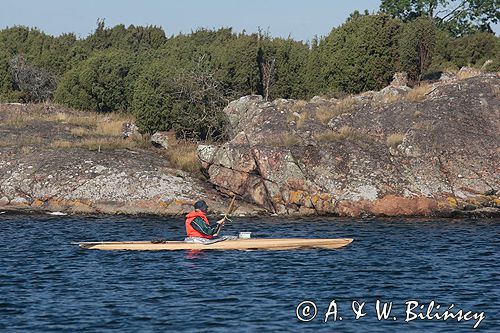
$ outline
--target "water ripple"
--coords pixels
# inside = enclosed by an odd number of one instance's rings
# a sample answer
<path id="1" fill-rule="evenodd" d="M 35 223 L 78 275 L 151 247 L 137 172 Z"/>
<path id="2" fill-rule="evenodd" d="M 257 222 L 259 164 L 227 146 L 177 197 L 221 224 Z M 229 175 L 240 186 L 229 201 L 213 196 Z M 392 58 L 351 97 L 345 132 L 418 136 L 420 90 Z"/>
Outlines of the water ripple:
<path id="1" fill-rule="evenodd" d="M 353 237 L 356 241 L 346 248 L 338 250 L 260 251 L 239 251 L 109 252 L 81 250 L 71 242 L 90 240 L 97 241 L 166 238 L 180 240 L 183 236 L 183 222 L 174 218 L 109 216 L 66 217 L 15 215 L 1 215 L 0 220 L 0 241 L 0 330 L 8 332 L 30 331 L 73 332 L 77 330 L 88 332 L 206 331 L 233 332 L 316 331 L 371 332 L 446 332 L 469 331 L 473 324 L 464 322 L 416 321 L 407 324 L 402 319 L 394 322 L 376 320 L 373 307 L 377 299 L 394 303 L 398 316 L 403 316 L 405 300 L 416 300 L 428 304 L 432 299 L 446 307 L 452 304 L 466 310 L 484 311 L 487 317 L 480 326 L 481 331 L 495 331 L 499 326 L 499 276 L 500 220 L 363 219 L 359 220 L 332 218 L 292 219 L 269 218 L 263 219 L 238 219 L 226 227 L 226 233 L 235 234 L 239 231 L 252 231 L 254 237 Z M 313 300 L 318 306 L 318 318 L 308 323 L 299 323 L 295 316 L 295 306 L 304 300 Z M 347 318 L 342 321 L 324 323 L 322 319 L 333 298 Z M 371 310 L 364 320 L 354 320 L 350 305 L 353 300 L 366 301 Z"/>

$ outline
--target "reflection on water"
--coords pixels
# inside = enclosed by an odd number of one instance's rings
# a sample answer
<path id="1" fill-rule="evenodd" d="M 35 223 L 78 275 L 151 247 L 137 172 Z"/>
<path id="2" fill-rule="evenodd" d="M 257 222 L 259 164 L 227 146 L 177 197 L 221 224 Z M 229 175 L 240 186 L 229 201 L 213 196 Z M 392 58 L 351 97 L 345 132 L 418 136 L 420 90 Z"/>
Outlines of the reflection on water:
<path id="1" fill-rule="evenodd" d="M 66 217 L 2 214 L 0 221 L 0 330 L 16 332 L 43 331 L 91 332 L 186 331 L 199 330 L 229 332 L 291 331 L 394 332 L 451 332 L 470 331 L 475 321 L 415 320 L 405 323 L 405 302 L 414 301 L 427 308 L 433 300 L 445 310 L 453 303 L 455 309 L 483 311 L 486 317 L 480 324 L 480 331 L 495 331 L 500 325 L 499 318 L 499 220 L 352 219 L 320 218 L 289 220 L 277 218 L 237 219 L 225 227 L 226 234 L 236 235 L 240 230 L 252 232 L 252 237 L 353 237 L 355 242 L 340 250 L 255 251 L 207 251 L 113 252 L 82 250 L 71 242 L 78 241 L 183 239 L 183 221 L 179 219 L 155 217 Z M 297 305 L 306 300 L 314 303 L 318 315 L 310 322 L 299 322 L 296 316 Z M 391 317 L 387 320 L 376 320 L 376 302 L 392 303 Z M 352 301 L 365 302 L 366 315 L 356 321 Z M 331 314 L 327 323 L 323 320 L 333 300 L 340 320 L 334 321 Z"/>
<path id="2" fill-rule="evenodd" d="M 185 258 L 188 259 L 203 259 L 205 256 L 206 252 L 199 250 L 189 250 L 185 251 Z"/>

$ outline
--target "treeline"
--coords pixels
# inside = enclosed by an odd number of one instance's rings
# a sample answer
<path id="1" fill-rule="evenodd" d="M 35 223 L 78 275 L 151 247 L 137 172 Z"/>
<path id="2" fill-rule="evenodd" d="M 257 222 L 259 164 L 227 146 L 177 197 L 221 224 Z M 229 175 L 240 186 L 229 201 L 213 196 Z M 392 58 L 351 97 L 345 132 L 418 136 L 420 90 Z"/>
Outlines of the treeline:
<path id="1" fill-rule="evenodd" d="M 465 65 L 482 66 L 487 59 L 493 59 L 487 70 L 500 71 L 500 41 L 493 33 L 476 31 L 459 37 L 440 27 L 433 18 L 425 17 L 404 21 L 389 14 L 374 14 L 354 12 L 341 26 L 332 30 L 328 36 L 306 43 L 288 38 L 273 38 L 266 32 L 250 33 L 234 33 L 230 27 L 217 30 L 200 29 L 191 33 L 167 37 L 160 27 L 123 26 L 107 27 L 99 20 L 95 31 L 85 39 L 79 39 L 73 34 L 66 34 L 56 37 L 48 35 L 36 29 L 18 26 L 0 30 L 0 102 L 35 102 L 50 100 L 75 108 L 101 112 L 129 112 L 135 114 L 140 131 L 151 133 L 158 130 L 174 130 L 180 138 L 219 139 L 224 138 L 225 118 L 220 110 L 232 99 L 249 94 L 259 94 L 268 99 L 281 98 L 305 99 L 317 95 L 340 95 L 380 89 L 388 84 L 396 71 L 407 71 L 412 82 L 416 83 L 429 73 L 445 70 L 455 70 Z"/>

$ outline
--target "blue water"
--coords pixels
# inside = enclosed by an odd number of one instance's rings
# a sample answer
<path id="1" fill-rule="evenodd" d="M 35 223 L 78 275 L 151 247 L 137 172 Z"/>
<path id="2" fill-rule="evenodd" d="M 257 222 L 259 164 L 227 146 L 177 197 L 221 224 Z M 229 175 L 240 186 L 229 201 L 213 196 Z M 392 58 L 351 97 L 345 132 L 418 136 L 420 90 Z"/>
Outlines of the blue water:
<path id="1" fill-rule="evenodd" d="M 359 220 L 330 218 L 284 220 L 276 218 L 238 219 L 226 226 L 226 234 L 234 234 L 240 231 L 252 231 L 254 237 L 352 237 L 356 241 L 342 250 L 248 251 L 208 251 L 196 253 L 187 251 L 139 252 L 113 252 L 79 249 L 72 241 L 132 240 L 161 238 L 178 239 L 183 237 L 181 219 L 154 217 L 58 217 L 34 215 L 0 215 L 0 332 L 173 332 L 184 331 L 229 332 L 321 332 L 469 332 L 478 320 L 413 320 L 405 323 L 405 301 L 413 300 L 427 305 L 433 300 L 445 310 L 454 303 L 452 310 L 483 312 L 485 317 L 479 325 L 479 332 L 498 332 L 500 328 L 500 265 L 499 254 L 500 219 L 468 220 L 374 219 Z M 296 306 L 304 300 L 315 302 L 317 316 L 309 322 L 300 322 L 296 316 Z M 392 312 L 387 320 L 376 320 L 375 301 L 393 302 Z M 351 301 L 365 302 L 364 317 L 355 321 Z M 332 314 L 325 324 L 324 319 L 330 304 L 334 299 L 337 306 L 337 321 Z"/>

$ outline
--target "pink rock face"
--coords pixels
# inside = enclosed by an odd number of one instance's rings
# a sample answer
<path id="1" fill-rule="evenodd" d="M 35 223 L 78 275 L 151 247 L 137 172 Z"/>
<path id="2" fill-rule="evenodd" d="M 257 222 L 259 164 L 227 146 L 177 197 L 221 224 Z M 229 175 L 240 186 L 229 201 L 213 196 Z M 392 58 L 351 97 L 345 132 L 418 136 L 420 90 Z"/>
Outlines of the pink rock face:
<path id="1" fill-rule="evenodd" d="M 416 216 L 428 216 L 433 214 L 437 207 L 436 201 L 431 199 L 422 197 L 410 198 L 399 197 L 391 195 L 389 195 L 372 203 L 369 211 L 375 215 L 380 215 L 393 216 L 397 215 Z"/>
<path id="2" fill-rule="evenodd" d="M 230 118 L 234 135 L 232 140 L 219 146 L 211 146 L 213 158 L 200 158 L 212 184 L 225 193 L 236 192 L 246 200 L 279 214 L 335 214 L 344 216 L 377 215 L 429 215 L 450 212 L 448 197 L 464 200 L 500 188 L 498 175 L 500 162 L 498 153 L 500 126 L 498 119 L 499 100 L 494 92 L 499 83 L 499 77 L 493 74 L 483 74 L 473 78 L 435 84 L 431 93 L 412 102 L 405 96 L 409 88 L 404 85 L 404 76 L 397 76 L 394 85 L 404 88 L 404 93 L 397 99 L 383 104 L 375 98 L 352 98 L 346 108 L 346 101 L 315 98 L 311 102 L 279 100 L 267 103 L 251 95 L 230 103 L 225 110 Z M 325 114 L 333 115 L 325 121 Z M 382 92 L 373 92 L 374 97 Z"/>

